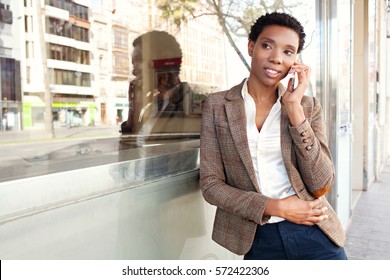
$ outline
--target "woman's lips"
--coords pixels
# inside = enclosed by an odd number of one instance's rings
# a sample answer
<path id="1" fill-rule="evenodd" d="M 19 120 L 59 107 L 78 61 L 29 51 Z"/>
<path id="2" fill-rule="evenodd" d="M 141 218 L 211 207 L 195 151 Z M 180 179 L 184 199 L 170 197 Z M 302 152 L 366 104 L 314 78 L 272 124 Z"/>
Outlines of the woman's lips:
<path id="1" fill-rule="evenodd" d="M 268 76 L 272 78 L 274 78 L 278 77 L 281 72 L 282 71 L 280 71 L 273 69 L 269 68 L 265 68 L 265 72 L 267 75 Z"/>

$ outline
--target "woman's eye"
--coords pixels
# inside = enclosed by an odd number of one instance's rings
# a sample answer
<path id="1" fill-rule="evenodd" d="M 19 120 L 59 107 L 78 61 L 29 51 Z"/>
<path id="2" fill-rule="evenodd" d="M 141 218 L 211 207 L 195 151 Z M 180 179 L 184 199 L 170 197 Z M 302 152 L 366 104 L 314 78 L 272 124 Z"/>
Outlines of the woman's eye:
<path id="1" fill-rule="evenodd" d="M 262 45 L 263 48 L 270 48 L 270 46 L 268 44 L 264 43 Z"/>
<path id="2" fill-rule="evenodd" d="M 284 52 L 288 55 L 292 55 L 293 53 L 294 52 L 290 50 L 287 50 Z"/>

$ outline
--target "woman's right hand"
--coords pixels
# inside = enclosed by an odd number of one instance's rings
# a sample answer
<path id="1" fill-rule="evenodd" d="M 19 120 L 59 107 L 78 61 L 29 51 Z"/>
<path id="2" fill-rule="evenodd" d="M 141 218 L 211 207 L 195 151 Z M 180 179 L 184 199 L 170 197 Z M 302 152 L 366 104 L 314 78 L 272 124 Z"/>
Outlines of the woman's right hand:
<path id="1" fill-rule="evenodd" d="M 324 213 L 328 210 L 327 207 L 322 207 L 322 203 L 320 198 L 310 201 L 305 201 L 300 199 L 295 195 L 282 199 L 270 199 L 266 207 L 264 214 L 270 216 L 276 216 L 281 217 L 291 222 L 298 224 L 310 225 L 314 225 L 325 219 L 329 217 Z"/>

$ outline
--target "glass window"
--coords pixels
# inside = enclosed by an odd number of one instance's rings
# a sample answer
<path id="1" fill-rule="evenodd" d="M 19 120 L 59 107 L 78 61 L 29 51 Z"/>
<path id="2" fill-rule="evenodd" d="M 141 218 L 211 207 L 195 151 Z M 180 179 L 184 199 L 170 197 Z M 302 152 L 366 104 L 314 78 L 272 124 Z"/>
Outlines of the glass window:
<path id="1" fill-rule="evenodd" d="M 16 95 L 15 86 L 16 88 L 15 79 L 15 60 L 13 59 L 4 58 L 0 58 L 1 76 L 1 90 L 2 98 L 3 100 L 16 101 Z"/>
<path id="2" fill-rule="evenodd" d="M 242 81 L 248 74 L 241 57 L 250 62 L 246 52 L 248 27 L 265 9 L 258 3 L 263 2 L 269 5 L 270 1 L 258 1 L 252 6 L 248 6 L 246 1 L 234 1 L 230 9 L 224 0 L 223 12 L 231 14 L 227 17 L 232 37 L 241 54 L 237 54 L 226 39 L 216 16 L 201 16 L 193 18 L 188 14 L 181 15 L 188 20 L 180 22 L 153 1 L 140 1 L 133 0 L 109 1 L 89 1 L 47 0 L 40 2 L 68 12 L 72 17 L 68 20 L 52 17 L 45 14 L 45 9 L 40 9 L 45 17 L 44 30 L 53 36 L 34 37 L 34 47 L 30 36 L 18 36 L 14 38 L 27 38 L 19 44 L 26 47 L 26 56 L 19 58 L 30 62 L 20 64 L 22 73 L 30 72 L 29 87 L 18 81 L 26 102 L 18 107 L 45 113 L 51 122 L 40 121 L 42 131 L 32 130 L 34 123 L 41 119 L 19 111 L 20 135 L 26 135 L 25 131 L 41 135 L 53 135 L 60 144 L 63 138 L 72 138 L 73 134 L 63 126 L 71 117 L 71 108 L 77 108 L 78 115 L 83 121 L 79 123 L 77 136 L 94 139 L 92 135 L 102 135 L 117 145 L 110 145 L 105 151 L 118 153 L 117 161 L 122 161 L 122 155 L 134 148 L 142 151 L 139 156 L 151 148 L 147 145 L 163 145 L 199 139 L 202 108 L 206 95 L 219 90 L 226 89 Z M 300 57 L 302 61 L 310 65 L 315 72 L 317 59 L 316 1 L 312 1 L 303 7 L 299 1 L 286 1 L 277 9 L 293 13 L 304 24 L 307 35 L 307 46 Z M 24 166 L 15 174 L 3 177 L 3 181 L 15 178 L 34 176 L 33 168 Z M 52 61 L 48 64 L 42 63 L 40 53 L 31 54 L 34 49 L 38 52 L 45 50 Z M 195 1 L 193 5 L 194 11 L 214 10 Z M 316 72 L 312 74 L 310 94 L 316 95 Z M 31 10 L 21 9 L 27 18 L 37 16 Z M 84 167 L 99 164 L 99 161 L 86 160 Z M 43 65 L 48 65 L 48 77 L 43 77 Z M 32 28 L 36 25 L 36 17 L 29 20 Z M 53 96 L 52 104 L 46 104 L 48 99 L 43 96 Z M 45 149 L 43 144 L 41 153 L 47 155 L 52 152 Z M 92 155 L 99 158 L 104 156 L 104 152 Z M 21 152 L 28 147 L 20 142 Z M 76 156 L 71 156 L 70 161 L 80 159 Z M 47 168 L 43 173 L 58 170 Z M 9 88 L 9 84 L 5 81 L 3 87 Z M 44 157 L 50 165 L 50 156 Z M 68 168 L 81 168 L 79 164 Z M 41 93 L 48 87 L 50 92 Z M 14 165 L 15 161 L 4 164 Z M 253 14 L 247 11 L 253 8 Z M 55 122 L 55 126 L 48 125 Z"/>
<path id="3" fill-rule="evenodd" d="M 114 28 L 114 39 L 115 37 L 114 45 L 115 47 L 122 48 L 128 50 L 128 31 L 122 29 Z"/>
<path id="4" fill-rule="evenodd" d="M 114 54 L 114 58 L 113 62 L 114 62 L 113 68 L 115 72 L 113 73 L 120 75 L 124 75 L 128 76 L 129 74 L 129 58 L 127 53 L 115 52 Z"/>
<path id="5" fill-rule="evenodd" d="M 87 73 L 82 73 L 81 80 L 82 81 L 81 85 L 84 87 L 90 87 L 91 85 L 91 74 Z"/>

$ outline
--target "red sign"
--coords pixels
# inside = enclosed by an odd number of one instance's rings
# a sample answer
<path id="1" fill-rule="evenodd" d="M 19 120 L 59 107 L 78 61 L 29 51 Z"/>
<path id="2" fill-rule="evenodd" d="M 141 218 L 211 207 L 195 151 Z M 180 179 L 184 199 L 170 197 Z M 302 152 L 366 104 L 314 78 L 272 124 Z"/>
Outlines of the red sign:
<path id="1" fill-rule="evenodd" d="M 179 67 L 181 64 L 182 57 L 178 57 L 176 58 L 163 59 L 153 60 L 153 64 L 154 68 L 162 68 L 175 66 Z"/>

